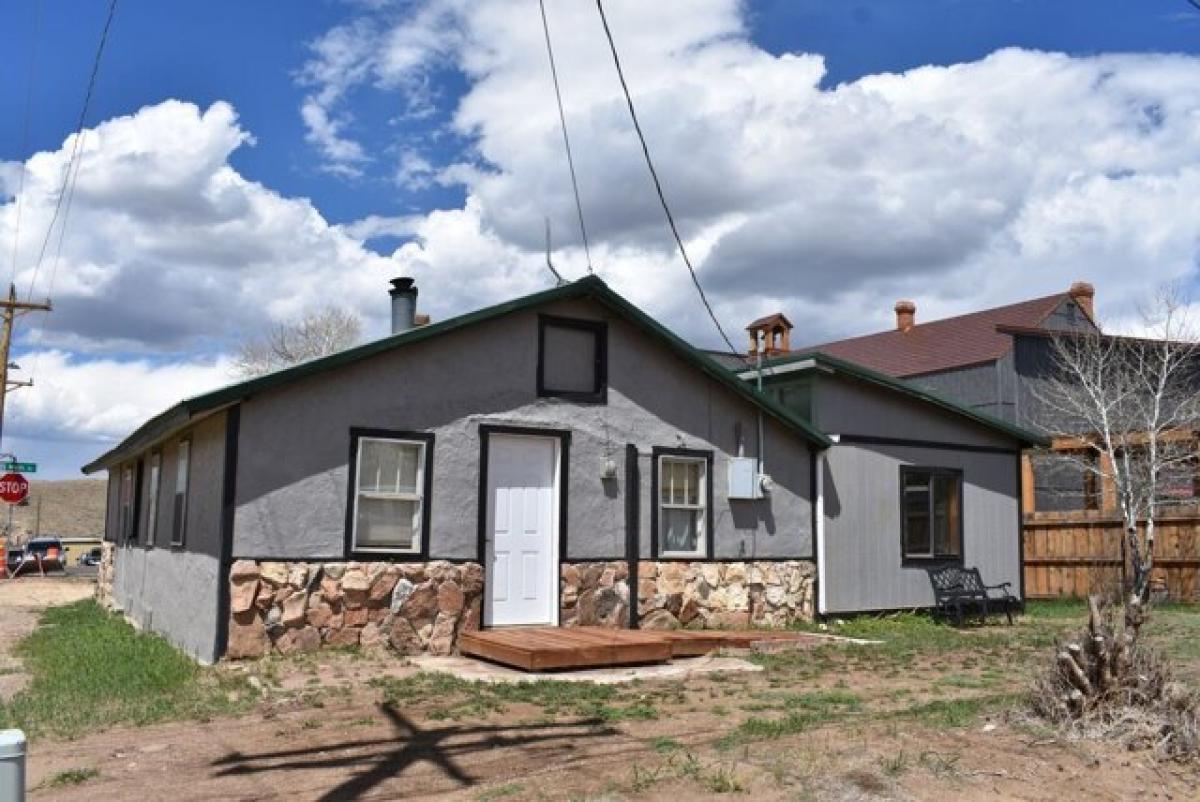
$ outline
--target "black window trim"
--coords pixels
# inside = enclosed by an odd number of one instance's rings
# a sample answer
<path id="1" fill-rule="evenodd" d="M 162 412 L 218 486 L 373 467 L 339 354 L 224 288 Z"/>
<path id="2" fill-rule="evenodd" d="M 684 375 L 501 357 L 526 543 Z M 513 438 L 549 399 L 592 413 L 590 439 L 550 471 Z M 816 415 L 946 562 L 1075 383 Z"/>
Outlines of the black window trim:
<path id="1" fill-rule="evenodd" d="M 193 480 L 193 472 L 192 468 L 194 443 L 190 433 L 176 440 L 175 469 L 173 476 L 172 505 L 172 522 L 169 546 L 174 550 L 186 550 L 187 518 L 190 492 Z M 186 479 L 181 502 L 178 486 L 179 449 L 185 442 L 187 446 Z"/>
<path id="2" fill-rule="evenodd" d="M 671 447 L 652 447 L 651 455 L 651 559 L 662 562 L 709 562 L 715 560 L 714 506 L 713 475 L 714 451 L 710 449 L 694 449 Z M 660 460 L 664 456 L 679 456 L 706 460 L 705 490 L 706 496 L 704 545 L 705 549 L 704 554 L 695 556 L 675 555 L 666 556 L 661 553 L 659 537 L 661 511 L 659 494 Z"/>
<path id="3" fill-rule="evenodd" d="M 351 427 L 349 431 L 349 450 L 347 495 L 343 552 L 347 559 L 381 561 L 403 561 L 422 562 L 428 560 L 430 551 L 433 466 L 433 455 L 435 444 L 435 434 L 430 432 L 361 427 Z M 362 438 L 417 442 L 424 444 L 424 456 L 421 515 L 421 532 L 417 550 L 383 549 L 357 550 L 354 543 L 355 505 L 357 490 L 357 472 L 359 443 Z"/>
<path id="4" fill-rule="evenodd" d="M 607 404 L 608 326 L 607 321 L 564 317 L 544 314 L 538 314 L 538 338 L 536 378 L 536 391 L 538 397 L 555 398 L 580 403 Z M 596 337 L 595 363 L 593 369 L 593 384 L 596 389 L 592 391 L 579 391 L 555 390 L 546 386 L 545 375 L 545 336 L 547 327 L 569 328 L 590 332 Z"/>
<path id="5" fill-rule="evenodd" d="M 900 519 L 900 534 L 899 543 L 902 566 L 918 566 L 925 567 L 941 565 L 963 565 L 965 558 L 965 519 L 963 470 L 958 468 L 918 465 L 901 465 L 899 471 L 899 489 L 898 496 Z M 909 556 L 906 549 L 907 521 L 905 498 L 905 479 L 910 474 L 924 474 L 932 477 L 937 475 L 952 476 L 957 479 L 958 508 L 959 512 L 958 533 L 959 555 Z M 930 541 L 932 549 L 934 540 L 932 521 L 930 527 Z"/>
<path id="6" fill-rule="evenodd" d="M 118 542 L 127 545 L 137 545 L 139 541 L 141 486 L 143 475 L 143 461 L 139 459 L 128 463 L 121 468 L 118 514 L 119 525 Z M 128 502 L 128 512 L 126 512 L 125 493 L 124 483 L 126 471 L 129 471 L 130 481 L 129 490 L 131 497 Z"/>

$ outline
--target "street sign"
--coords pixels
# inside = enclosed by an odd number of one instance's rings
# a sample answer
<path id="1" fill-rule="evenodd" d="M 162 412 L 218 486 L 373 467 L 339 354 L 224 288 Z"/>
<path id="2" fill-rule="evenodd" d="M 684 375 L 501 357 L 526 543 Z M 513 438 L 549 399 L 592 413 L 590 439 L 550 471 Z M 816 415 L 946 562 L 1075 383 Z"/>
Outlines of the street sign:
<path id="1" fill-rule="evenodd" d="M 0 477 L 0 500 L 12 504 L 18 504 L 28 496 L 29 484 L 25 477 L 18 473 L 9 472 Z"/>
<path id="2" fill-rule="evenodd" d="M 0 469 L 6 472 L 27 473 L 34 473 L 38 470 L 36 463 L 18 462 L 5 462 L 0 464 Z"/>

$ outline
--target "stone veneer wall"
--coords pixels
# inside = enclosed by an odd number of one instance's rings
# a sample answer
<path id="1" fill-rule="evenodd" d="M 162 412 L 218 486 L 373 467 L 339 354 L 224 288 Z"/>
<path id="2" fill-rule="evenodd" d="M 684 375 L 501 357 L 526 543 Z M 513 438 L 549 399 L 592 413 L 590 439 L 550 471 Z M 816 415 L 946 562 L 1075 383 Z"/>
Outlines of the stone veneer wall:
<path id="1" fill-rule="evenodd" d="M 107 609 L 113 610 L 119 607 L 114 597 L 115 563 L 116 545 L 111 542 L 101 542 L 101 559 L 98 567 L 97 580 L 95 591 L 95 598 L 98 604 Z"/>
<path id="2" fill-rule="evenodd" d="M 638 568 L 638 594 L 639 626 L 644 629 L 695 628 L 780 627 L 797 620 L 811 620 L 814 615 L 815 564 L 811 561 L 793 560 L 787 561 L 703 562 L 640 562 Z M 561 623 L 566 626 L 577 625 L 620 627 L 628 626 L 629 582 L 627 562 L 622 561 L 563 564 L 561 571 Z"/>
<path id="3" fill-rule="evenodd" d="M 420 563 L 348 562 L 344 563 L 274 562 L 237 560 L 230 569 L 231 611 L 227 656 L 231 658 L 259 657 L 271 651 L 286 653 L 315 650 L 323 646 L 389 646 L 403 653 L 427 652 L 443 655 L 452 653 L 459 632 L 479 628 L 484 572 L 478 563 L 456 564 L 444 561 Z"/>
<path id="4" fill-rule="evenodd" d="M 793 560 L 789 561 L 705 562 L 642 562 L 639 566 L 639 625 L 646 629 L 685 627 L 700 628 L 781 627 L 797 620 L 812 620 L 814 613 L 814 595 L 815 565 L 812 561 Z"/>
<path id="5" fill-rule="evenodd" d="M 627 627 L 629 619 L 629 599 L 628 564 L 623 561 L 563 563 L 560 572 L 560 625 L 565 626 L 601 626 L 617 628 Z"/>

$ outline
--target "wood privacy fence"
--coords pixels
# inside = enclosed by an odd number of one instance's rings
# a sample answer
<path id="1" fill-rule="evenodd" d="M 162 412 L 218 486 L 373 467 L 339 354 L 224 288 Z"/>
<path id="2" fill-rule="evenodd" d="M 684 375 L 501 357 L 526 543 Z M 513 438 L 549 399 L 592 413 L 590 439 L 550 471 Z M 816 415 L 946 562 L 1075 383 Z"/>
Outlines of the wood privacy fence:
<path id="1" fill-rule="evenodd" d="M 1023 528 L 1025 592 L 1028 598 L 1082 597 L 1094 592 L 1110 591 L 1123 587 L 1130 574 L 1125 557 L 1122 522 L 1108 515 L 1093 512 L 1037 513 L 1026 514 Z M 1200 600 L 1200 514 L 1166 516 L 1156 522 L 1154 586 L 1156 590 L 1164 589 L 1171 600 Z"/>

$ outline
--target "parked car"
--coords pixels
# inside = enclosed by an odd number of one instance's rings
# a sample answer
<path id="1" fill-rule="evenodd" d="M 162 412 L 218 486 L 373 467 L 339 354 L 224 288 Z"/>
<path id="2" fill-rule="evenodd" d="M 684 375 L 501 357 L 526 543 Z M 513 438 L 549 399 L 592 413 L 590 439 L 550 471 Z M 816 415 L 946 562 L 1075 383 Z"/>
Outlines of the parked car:
<path id="1" fill-rule="evenodd" d="M 36 565 L 36 559 L 40 556 L 42 569 L 47 571 L 56 569 L 65 572 L 65 549 L 60 539 L 55 537 L 44 537 L 31 539 L 22 550 L 9 550 L 7 557 L 7 567 L 11 576 L 20 570 L 22 574 L 37 570 Z M 22 569 L 21 566 L 28 561 L 33 564 Z"/>
<path id="2" fill-rule="evenodd" d="M 86 552 L 80 556 L 78 561 L 81 566 L 98 566 L 101 561 L 102 550 L 99 546 Z"/>

